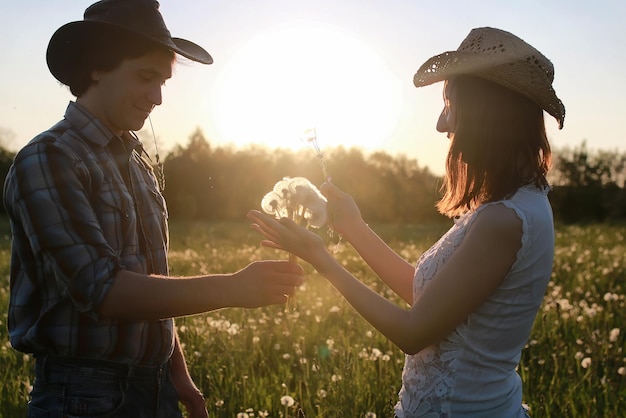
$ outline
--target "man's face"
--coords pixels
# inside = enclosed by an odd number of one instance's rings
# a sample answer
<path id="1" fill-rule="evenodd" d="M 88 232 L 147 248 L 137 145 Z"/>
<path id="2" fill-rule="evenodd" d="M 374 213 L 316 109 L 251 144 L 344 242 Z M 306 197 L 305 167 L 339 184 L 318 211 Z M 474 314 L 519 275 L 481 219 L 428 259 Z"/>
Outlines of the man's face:
<path id="1" fill-rule="evenodd" d="M 92 76 L 96 82 L 89 90 L 89 109 L 116 134 L 120 134 L 125 131 L 136 131 L 142 128 L 145 121 L 154 107 L 162 103 L 162 94 L 161 90 L 165 83 L 172 75 L 172 55 L 166 52 L 154 51 L 138 58 L 125 60 L 116 68 L 109 72 L 103 72 L 95 71 Z"/>

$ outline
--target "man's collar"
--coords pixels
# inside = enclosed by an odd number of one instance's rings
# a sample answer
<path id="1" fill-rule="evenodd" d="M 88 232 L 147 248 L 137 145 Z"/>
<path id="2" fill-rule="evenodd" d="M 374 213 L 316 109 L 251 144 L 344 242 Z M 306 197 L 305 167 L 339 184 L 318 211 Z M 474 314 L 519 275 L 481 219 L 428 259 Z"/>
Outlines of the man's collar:
<path id="1" fill-rule="evenodd" d="M 65 112 L 65 118 L 85 140 L 95 145 L 102 147 L 107 147 L 111 141 L 115 138 L 121 139 L 128 150 L 136 150 L 141 153 L 142 143 L 134 133 L 130 132 L 123 132 L 121 136 L 115 134 L 100 120 L 93 115 L 83 106 L 71 100 Z"/>

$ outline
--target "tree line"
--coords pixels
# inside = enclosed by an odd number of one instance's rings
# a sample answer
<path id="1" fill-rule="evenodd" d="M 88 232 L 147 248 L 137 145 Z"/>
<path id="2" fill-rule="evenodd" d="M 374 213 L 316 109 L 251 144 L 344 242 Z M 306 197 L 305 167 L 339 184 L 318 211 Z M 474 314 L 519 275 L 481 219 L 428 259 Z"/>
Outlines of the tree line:
<path id="1" fill-rule="evenodd" d="M 218 221 L 243 221 L 248 209 L 259 208 L 262 197 L 283 177 L 303 176 L 319 186 L 324 180 L 320 162 L 311 148 L 293 151 L 283 149 L 273 150 L 257 146 L 240 149 L 212 146 L 199 129 L 189 137 L 187 144 L 176 146 L 163 160 L 166 185 L 164 192 L 171 219 Z M 417 160 L 402 156 L 392 156 L 383 152 L 367 154 L 357 148 L 337 147 L 324 151 L 324 160 L 333 182 L 353 196 L 359 205 L 364 218 L 369 222 L 392 223 L 421 223 L 446 219 L 437 213 L 434 205 L 440 196 L 441 178 L 418 164 Z M 550 177 L 553 189 L 549 196 L 556 220 L 567 223 L 582 222 L 610 222 L 626 219 L 626 153 L 589 150 L 584 142 L 577 147 L 553 150 L 554 162 Z M 3 181 L 15 154 L 0 146 L 0 173 Z"/>

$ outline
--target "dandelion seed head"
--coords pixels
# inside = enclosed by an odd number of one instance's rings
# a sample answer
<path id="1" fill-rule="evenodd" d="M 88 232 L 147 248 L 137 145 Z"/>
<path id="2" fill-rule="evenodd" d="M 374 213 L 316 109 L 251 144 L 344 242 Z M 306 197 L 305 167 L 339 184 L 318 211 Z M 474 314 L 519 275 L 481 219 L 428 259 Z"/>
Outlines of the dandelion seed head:
<path id="1" fill-rule="evenodd" d="M 284 204 L 283 198 L 277 193 L 274 191 L 270 191 L 264 196 L 262 200 L 261 205 L 262 210 L 266 213 L 271 214 L 278 216 L 281 214 L 281 209 L 283 208 Z"/>
<path id="2" fill-rule="evenodd" d="M 591 365 L 592 361 L 590 357 L 584 357 L 581 362 L 581 366 L 586 369 Z"/>
<path id="3" fill-rule="evenodd" d="M 304 216 L 307 221 L 308 225 L 312 227 L 319 228 L 323 226 L 327 223 L 328 216 L 327 215 L 327 205 L 325 201 L 320 201 L 313 205 L 307 207 L 306 211 Z"/>
<path id="4" fill-rule="evenodd" d="M 289 198 L 290 190 L 290 180 L 292 180 L 288 177 L 284 177 L 283 179 L 274 184 L 273 191 L 282 199 L 287 199 Z"/>
<path id="5" fill-rule="evenodd" d="M 281 405 L 289 407 L 292 407 L 295 403 L 295 402 L 294 398 L 288 395 L 285 395 L 280 398 Z"/>
<path id="6" fill-rule="evenodd" d="M 326 208 L 327 200 L 315 186 L 307 179 L 303 177 L 285 177 L 274 185 L 273 189 L 264 196 L 261 202 L 261 207 L 264 212 L 279 217 L 287 217 L 299 224 L 304 224 L 318 228 L 326 224 L 327 218 Z"/>
<path id="7" fill-rule="evenodd" d="M 301 135 L 301 140 L 305 142 L 311 142 L 316 141 L 316 129 L 314 128 L 309 128 L 305 129 L 302 136 Z"/>
<path id="8" fill-rule="evenodd" d="M 371 356 L 373 360 L 375 360 L 382 356 L 382 352 L 381 350 L 377 348 L 373 348 L 372 350 L 372 354 Z"/>

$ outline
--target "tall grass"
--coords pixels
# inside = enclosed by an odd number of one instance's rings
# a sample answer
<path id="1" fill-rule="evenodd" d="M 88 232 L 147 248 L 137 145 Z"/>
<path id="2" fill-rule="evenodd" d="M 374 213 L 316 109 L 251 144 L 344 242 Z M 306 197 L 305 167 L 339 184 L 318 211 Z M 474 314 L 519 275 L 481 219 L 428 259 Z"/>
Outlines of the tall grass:
<path id="1" fill-rule="evenodd" d="M 354 312 L 328 283 L 305 265 L 307 279 L 289 309 L 279 306 L 251 310 L 231 309 L 178 319 L 177 324 L 192 375 L 205 394 L 210 417 L 295 417 L 299 408 L 309 417 L 391 417 L 400 384 L 403 354 Z M 626 225 L 558 226 L 555 268 L 552 279 L 519 368 L 524 382 L 524 402 L 530 406 L 532 417 L 624 417 L 626 412 L 625 294 L 626 262 Z M 259 237 L 250 232 L 246 224 L 181 223 L 171 225 L 172 249 L 170 256 L 173 275 L 234 271 L 254 260 L 271 257 L 285 258 L 285 254 L 258 247 Z M 6 233 L 0 241 L 0 308 L 3 312 L 1 329 L 0 376 L 4 383 L 0 388 L 0 417 L 23 417 L 31 380 L 32 357 L 11 349 L 6 333 L 6 307 L 8 302 L 9 238 Z M 382 226 L 375 228 L 401 254 L 412 261 L 438 238 L 448 225 L 406 226 L 396 227 Z M 337 256 L 348 269 L 382 292 L 386 291 L 349 246 L 341 244 L 335 248 Z"/>

